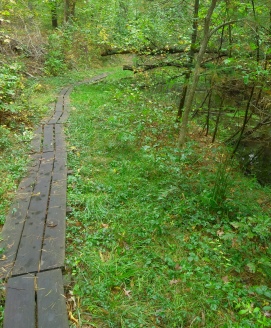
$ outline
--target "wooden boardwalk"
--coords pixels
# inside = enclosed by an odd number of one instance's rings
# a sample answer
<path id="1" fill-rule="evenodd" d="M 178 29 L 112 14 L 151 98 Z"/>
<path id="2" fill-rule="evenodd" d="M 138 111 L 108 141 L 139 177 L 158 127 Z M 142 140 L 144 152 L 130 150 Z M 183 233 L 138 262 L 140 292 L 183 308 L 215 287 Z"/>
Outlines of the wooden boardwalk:
<path id="1" fill-rule="evenodd" d="M 4 254 L 0 262 L 0 279 L 7 279 L 4 328 L 68 328 L 68 322 L 62 277 L 62 269 L 64 268 L 65 252 L 66 189 L 67 183 L 67 155 L 63 125 L 67 120 L 70 110 L 69 97 L 73 86 L 62 89 L 59 95 L 52 116 L 44 121 L 41 127 L 37 129 L 32 144 L 31 165 L 26 176 L 21 182 L 2 231 L 2 239 L 0 247 L 4 249 Z M 102 74 L 82 83 L 93 83 L 105 78 L 107 74 Z"/>

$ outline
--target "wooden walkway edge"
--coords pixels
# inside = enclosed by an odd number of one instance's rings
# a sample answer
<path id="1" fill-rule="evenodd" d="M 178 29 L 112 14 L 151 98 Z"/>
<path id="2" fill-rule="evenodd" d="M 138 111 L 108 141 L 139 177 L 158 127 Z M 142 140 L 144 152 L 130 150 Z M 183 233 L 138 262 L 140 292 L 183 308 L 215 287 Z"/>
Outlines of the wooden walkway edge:
<path id="1" fill-rule="evenodd" d="M 68 320 L 62 278 L 62 269 L 64 268 L 65 252 L 66 191 L 67 181 L 67 155 L 64 130 L 64 125 L 68 118 L 70 110 L 69 96 L 74 86 L 63 88 L 58 97 L 53 114 L 36 131 L 32 144 L 31 165 L 26 176 L 20 183 L 14 200 L 2 231 L 0 247 L 5 251 L 0 263 L 0 279 L 7 279 L 6 298 L 4 318 L 4 328 L 68 328 Z M 94 83 L 103 79 L 108 75 L 104 73 L 88 80 L 75 84 Z"/>

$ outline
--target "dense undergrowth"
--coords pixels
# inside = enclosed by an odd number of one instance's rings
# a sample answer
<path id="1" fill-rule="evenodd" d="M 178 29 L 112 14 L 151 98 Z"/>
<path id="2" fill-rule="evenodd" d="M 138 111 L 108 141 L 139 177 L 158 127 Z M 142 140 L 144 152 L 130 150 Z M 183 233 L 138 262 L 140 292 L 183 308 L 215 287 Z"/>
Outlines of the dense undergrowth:
<path id="1" fill-rule="evenodd" d="M 212 144 L 192 125 L 190 140 L 182 151 L 176 149 L 176 137 L 179 125 L 173 123 L 176 116 L 173 89 L 152 84 L 154 77 L 142 76 L 134 77 L 122 71 L 109 76 L 107 80 L 96 85 L 85 85 L 76 88 L 71 96 L 73 109 L 67 130 L 69 143 L 69 168 L 73 171 L 69 178 L 69 205 L 71 209 L 67 223 L 67 275 L 71 275 L 71 283 L 68 289 L 69 308 L 73 315 L 74 326 L 93 327 L 270 327 L 271 305 L 270 276 L 271 272 L 270 251 L 270 189 L 261 187 L 255 180 L 244 177 L 238 170 L 238 165 L 227 156 L 227 151 L 220 143 Z"/>

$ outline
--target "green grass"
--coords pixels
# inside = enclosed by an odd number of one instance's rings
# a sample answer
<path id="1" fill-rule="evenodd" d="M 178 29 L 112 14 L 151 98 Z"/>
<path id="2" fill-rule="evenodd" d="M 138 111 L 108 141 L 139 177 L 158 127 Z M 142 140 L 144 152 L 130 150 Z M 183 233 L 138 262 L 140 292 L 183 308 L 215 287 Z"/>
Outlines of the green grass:
<path id="1" fill-rule="evenodd" d="M 98 84 L 77 86 L 72 94 L 72 113 L 67 127 L 69 155 L 69 168 L 73 173 L 69 176 L 68 205 L 73 209 L 67 219 L 67 247 L 66 274 L 71 277 L 71 284 L 66 288 L 70 312 L 79 326 L 104 327 L 270 327 L 271 300 L 270 281 L 271 269 L 269 240 L 271 227 L 270 211 L 270 189 L 261 187 L 255 180 L 245 178 L 238 172 L 236 164 L 225 160 L 225 149 L 219 144 L 211 145 L 198 131 L 197 126 L 191 126 L 191 139 L 181 152 L 175 147 L 179 127 L 175 122 L 177 94 L 175 85 L 165 83 L 168 77 L 164 71 L 156 75 L 137 75 L 114 68 L 108 68 L 109 75 L 107 80 Z M 26 85 L 24 99 L 28 99 L 28 107 L 23 110 L 12 127 L 1 127 L 0 178 L 0 217 L 2 224 L 20 179 L 24 174 L 28 157 L 27 153 L 32 131 L 40 118 L 46 115 L 62 86 L 99 74 L 102 70 L 94 70 L 90 72 L 70 72 L 62 77 L 31 79 Z M 1 310 L 0 323 L 3 318 Z"/>
<path id="2" fill-rule="evenodd" d="M 249 180 L 236 171 L 234 163 L 223 162 L 223 148 L 217 145 L 211 146 L 198 135 L 197 130 L 193 128 L 194 136 L 181 153 L 175 147 L 178 127 L 174 122 L 176 112 L 173 94 L 168 90 L 159 89 L 150 83 L 153 78 L 145 77 L 133 78 L 130 73 L 116 70 L 105 82 L 77 87 L 72 94 L 72 112 L 67 129 L 69 145 L 69 167 L 74 172 L 69 177 L 68 202 L 72 209 L 67 222 L 67 274 L 71 275 L 72 281 L 67 291 L 71 293 L 70 305 L 74 318 L 79 321 L 79 326 L 106 327 L 269 327 L 271 323 L 269 318 L 271 297 L 270 282 L 271 267 L 269 242 L 271 225 L 269 200 L 271 189 L 260 187 L 255 180 Z M 219 188 L 217 181 L 225 184 L 225 188 Z M 221 165 L 227 170 L 230 174 L 224 174 Z"/>

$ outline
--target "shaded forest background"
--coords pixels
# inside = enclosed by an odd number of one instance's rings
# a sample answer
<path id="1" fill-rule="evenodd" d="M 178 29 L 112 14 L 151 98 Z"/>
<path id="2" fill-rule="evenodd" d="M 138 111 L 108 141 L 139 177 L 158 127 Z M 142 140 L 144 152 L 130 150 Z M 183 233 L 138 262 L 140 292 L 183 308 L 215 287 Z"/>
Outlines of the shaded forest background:
<path id="1" fill-rule="evenodd" d="M 2 135 L 7 134 L 6 128 L 12 127 L 14 119 L 21 119 L 18 112 L 23 98 L 24 80 L 37 75 L 59 75 L 70 69 L 86 69 L 102 65 L 103 61 L 117 54 L 129 54 L 133 64 L 123 66 L 137 74 L 160 72 L 160 80 L 153 76 L 152 81 L 161 87 L 173 87 L 176 91 L 176 120 L 181 121 L 180 136 L 183 130 L 186 138 L 187 125 L 191 115 L 199 122 L 205 135 L 211 135 L 213 143 L 218 136 L 232 147 L 233 154 L 240 148 L 246 172 L 250 172 L 256 166 L 256 171 L 264 171 L 263 175 L 259 174 L 259 178 L 264 184 L 267 171 L 263 162 L 270 162 L 269 147 L 270 137 L 269 128 L 271 119 L 270 102 L 271 10 L 270 2 L 265 0 L 236 1 L 232 0 L 218 1 L 170 1 L 106 1 L 100 2 L 75 0 L 19 1 L 3 0 L 0 6 L 0 60 L 1 64 L 0 119 Z M 192 86 L 196 74 L 196 86 Z M 179 136 L 179 145 L 184 143 Z M 13 105 L 16 98 L 17 106 Z"/>

